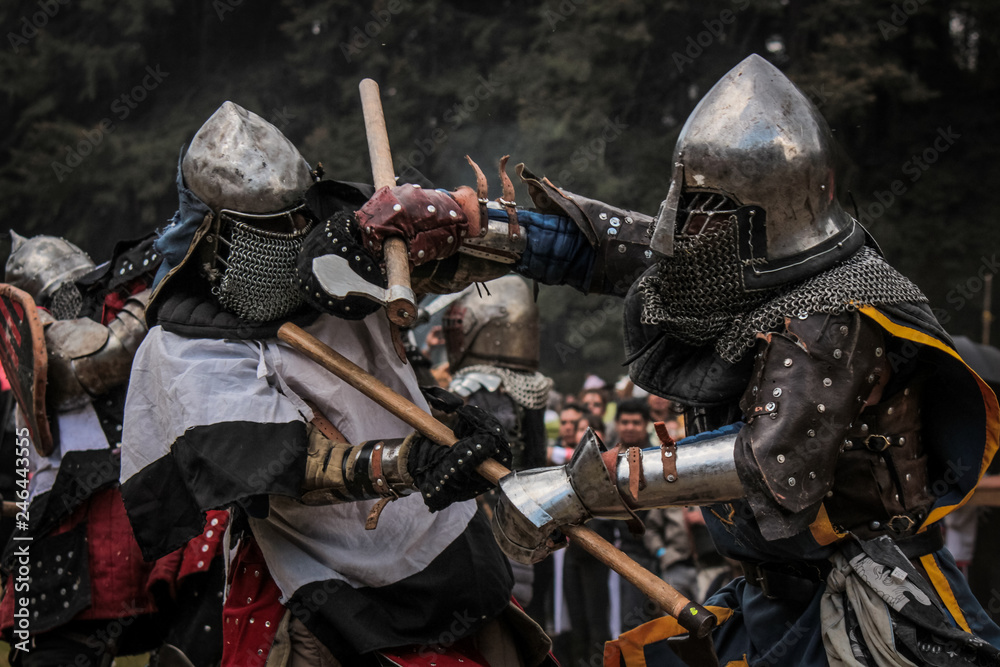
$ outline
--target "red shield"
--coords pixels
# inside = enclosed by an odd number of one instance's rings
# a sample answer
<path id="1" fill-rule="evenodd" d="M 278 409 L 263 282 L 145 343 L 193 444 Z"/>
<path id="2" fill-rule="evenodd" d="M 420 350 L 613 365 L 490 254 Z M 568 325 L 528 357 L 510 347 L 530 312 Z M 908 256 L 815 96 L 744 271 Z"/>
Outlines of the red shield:
<path id="1" fill-rule="evenodd" d="M 11 285 L 0 283 L 0 361 L 29 430 L 31 440 L 40 455 L 47 456 L 52 452 L 54 444 L 45 410 L 45 394 L 47 374 L 47 355 L 43 329 L 35 303 L 29 294 Z"/>

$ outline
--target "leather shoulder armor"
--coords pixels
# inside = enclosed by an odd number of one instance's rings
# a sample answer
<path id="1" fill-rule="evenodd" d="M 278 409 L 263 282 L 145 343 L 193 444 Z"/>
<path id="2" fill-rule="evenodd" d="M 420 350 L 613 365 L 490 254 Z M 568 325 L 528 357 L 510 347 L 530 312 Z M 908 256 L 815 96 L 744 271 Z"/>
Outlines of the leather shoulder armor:
<path id="1" fill-rule="evenodd" d="M 761 334 L 753 377 L 740 403 L 747 420 L 736 445 L 737 468 L 764 537 L 771 540 L 791 536 L 808 527 L 833 483 L 836 464 L 846 435 L 874 388 L 887 371 L 884 336 L 878 327 L 855 312 L 836 315 L 815 314 L 787 320 L 784 332 Z"/>

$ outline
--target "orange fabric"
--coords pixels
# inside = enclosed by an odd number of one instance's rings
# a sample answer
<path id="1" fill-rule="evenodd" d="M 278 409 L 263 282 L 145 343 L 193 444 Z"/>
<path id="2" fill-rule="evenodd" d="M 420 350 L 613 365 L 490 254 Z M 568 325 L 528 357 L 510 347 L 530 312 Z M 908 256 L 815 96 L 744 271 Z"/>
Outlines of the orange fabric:
<path id="1" fill-rule="evenodd" d="M 813 539 L 820 545 L 825 546 L 840 540 L 846 537 L 848 533 L 840 533 L 835 530 L 828 516 L 825 505 L 821 505 L 816 518 L 809 526 Z"/>
<path id="2" fill-rule="evenodd" d="M 934 554 L 926 554 L 918 559 L 930 578 L 930 582 L 954 620 L 961 629 L 971 634 L 972 632 L 961 608 L 945 576 L 937 562 Z"/>
<path id="3" fill-rule="evenodd" d="M 618 639 L 605 643 L 605 667 L 619 667 L 620 662 L 608 662 L 618 656 L 620 661 L 623 657 L 626 667 L 647 667 L 644 650 L 646 645 L 672 637 L 688 633 L 673 617 L 661 617 L 620 635 Z M 725 607 L 710 606 L 705 608 L 716 616 L 720 625 L 726 622 L 733 615 L 733 610 Z"/>

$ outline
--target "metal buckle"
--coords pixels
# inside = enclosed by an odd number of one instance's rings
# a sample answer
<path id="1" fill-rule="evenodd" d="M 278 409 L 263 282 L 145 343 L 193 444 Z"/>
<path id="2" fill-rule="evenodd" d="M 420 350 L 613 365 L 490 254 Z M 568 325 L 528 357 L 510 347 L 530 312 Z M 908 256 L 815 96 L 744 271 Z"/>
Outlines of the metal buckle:
<path id="1" fill-rule="evenodd" d="M 865 438 L 864 443 L 865 447 L 871 451 L 878 452 L 884 451 L 892 444 L 888 436 L 877 434 L 870 434 Z M 878 447 L 871 442 L 873 439 L 882 441 L 882 446 Z"/>

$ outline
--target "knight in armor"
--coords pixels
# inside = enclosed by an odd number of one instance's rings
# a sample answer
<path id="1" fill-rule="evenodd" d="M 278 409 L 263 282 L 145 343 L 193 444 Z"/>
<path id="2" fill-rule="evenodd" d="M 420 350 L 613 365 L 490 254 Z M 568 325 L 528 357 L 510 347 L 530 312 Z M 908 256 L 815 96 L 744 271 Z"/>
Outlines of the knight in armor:
<path id="1" fill-rule="evenodd" d="M 418 273 L 437 274 L 465 261 L 462 255 L 490 253 L 527 278 L 625 297 L 625 341 L 632 379 L 640 388 L 686 406 L 687 438 L 675 443 L 663 429 L 659 447 L 643 450 L 641 457 L 614 456 L 595 438 L 585 439 L 567 465 L 514 473 L 504 479 L 493 531 L 507 554 L 526 563 L 543 559 L 551 550 L 557 525 L 581 523 L 594 516 L 626 518 L 644 508 L 699 504 L 720 553 L 741 562 L 745 574 L 707 601 L 720 621 L 709 646 L 686 637 L 672 618 L 652 621 L 607 646 L 607 664 L 693 664 L 808 665 L 997 664 L 1000 632 L 973 597 L 941 540 L 940 519 L 967 501 L 998 447 L 997 397 L 963 362 L 917 287 L 886 263 L 874 241 L 836 200 L 831 131 L 814 105 L 776 68 L 755 54 L 724 76 L 697 105 L 679 135 L 668 193 L 656 219 L 569 193 L 519 167 L 537 209 L 491 211 L 488 234 L 465 240 L 458 254 Z M 393 211 L 380 210 L 372 234 L 398 234 Z"/>
<path id="2" fill-rule="evenodd" d="M 384 289 L 386 281 L 373 248 L 364 247 L 354 213 L 371 197 L 372 187 L 322 179 L 275 126 L 232 102 L 226 102 L 207 120 L 181 155 L 177 180 L 180 209 L 154 245 L 165 258 L 146 313 L 151 328 L 136 356 L 125 416 L 122 475 L 125 506 L 145 558 L 157 558 L 204 529 L 205 511 L 232 506 L 235 515 L 229 537 L 234 550 L 224 611 L 224 665 L 314 665 L 425 664 L 426 655 L 442 653 L 471 665 L 542 664 L 547 652 L 544 634 L 514 649 L 511 637 L 531 632 L 533 625 L 510 601 L 513 582 L 509 566 L 472 498 L 490 486 L 474 469 L 490 457 L 509 463 L 509 449 L 500 424 L 478 408 L 452 403 L 459 443 L 451 449 L 438 447 L 275 336 L 281 324 L 293 321 L 423 408 L 428 409 L 412 371 L 398 358 L 384 309 L 354 292 L 342 299 L 325 296 L 312 269 L 318 257 L 334 263 L 334 276 L 360 277 L 363 284 Z M 430 237 L 456 240 L 465 229 L 465 217 L 447 193 L 419 191 L 423 208 L 441 207 Z M 407 237 L 415 254 L 433 246 L 422 232 Z"/>
<path id="3" fill-rule="evenodd" d="M 159 656 L 183 656 L 185 664 L 209 665 L 217 662 L 222 651 L 203 645 L 203 638 L 221 637 L 222 562 L 219 536 L 200 535 L 160 561 L 145 563 L 127 520 L 118 483 L 124 405 L 132 358 L 146 333 L 144 314 L 150 284 L 159 261 L 151 237 L 117 244 L 112 259 L 98 267 L 84 251 L 68 241 L 50 236 L 22 237 L 12 231 L 12 251 L 6 266 L 6 283 L 27 296 L 16 304 L 4 300 L 5 332 L 3 364 L 18 396 L 18 437 L 29 434 L 40 451 L 31 450 L 28 518 L 7 545 L 3 561 L 5 571 L 20 574 L 25 544 L 30 552 L 30 583 L 15 588 L 13 576 L 7 580 L 0 616 L 5 639 L 12 644 L 11 664 L 29 666 L 78 664 L 107 665 L 117 655 L 144 653 L 162 645 Z M 37 304 L 42 345 L 33 348 L 27 335 L 18 335 L 11 318 L 17 308 L 27 309 Z M 35 354 L 43 357 L 48 373 L 37 378 L 24 370 L 35 368 Z M 29 613 L 29 638 L 19 634 L 21 613 Z M 31 399 L 36 383 L 44 388 L 44 400 L 36 404 Z M 227 515 L 219 511 L 210 518 L 223 529 Z M 22 388 L 16 383 L 27 377 L 33 386 Z"/>

